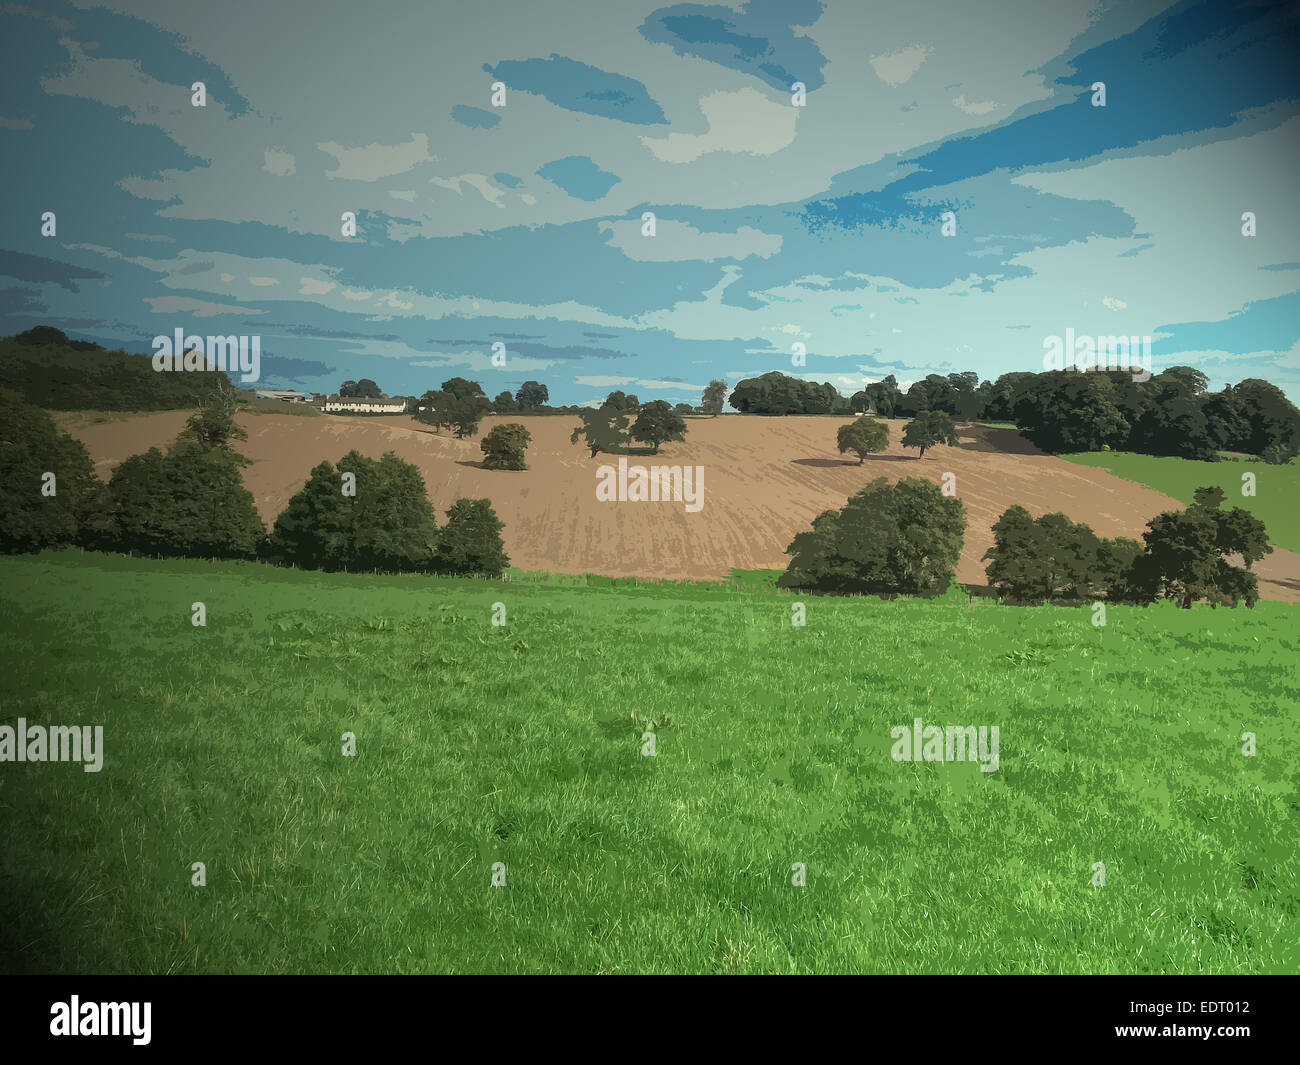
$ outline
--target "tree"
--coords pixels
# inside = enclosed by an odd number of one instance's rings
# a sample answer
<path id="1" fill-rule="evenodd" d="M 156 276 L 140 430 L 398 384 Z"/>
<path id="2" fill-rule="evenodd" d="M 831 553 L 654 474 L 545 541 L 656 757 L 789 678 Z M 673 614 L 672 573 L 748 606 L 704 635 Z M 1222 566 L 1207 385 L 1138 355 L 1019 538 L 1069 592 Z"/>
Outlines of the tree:
<path id="1" fill-rule="evenodd" d="M 339 460 L 337 467 L 325 460 L 312 470 L 307 482 L 276 520 L 267 552 L 274 558 L 308 569 L 416 571 L 430 567 L 437 534 L 434 512 L 428 500 L 424 480 L 417 467 L 387 452 L 377 462 L 353 450 Z M 355 495 L 344 495 L 344 473 L 353 475 Z"/>
<path id="2" fill-rule="evenodd" d="M 894 485 L 879 477 L 854 495 L 841 511 L 826 511 L 813 521 L 812 531 L 797 534 L 785 553 L 792 555 L 788 569 L 777 582 L 781 587 L 833 594 L 898 594 L 931 595 L 942 593 L 950 585 L 961 550 L 966 523 L 964 507 L 960 499 L 945 496 L 937 485 L 920 478 L 906 478 Z"/>
<path id="3" fill-rule="evenodd" d="M 524 411 L 537 408 L 546 404 L 549 399 L 548 387 L 535 381 L 526 381 L 521 386 L 516 395 L 516 399 L 519 410 Z"/>
<path id="4" fill-rule="evenodd" d="M 905 427 L 902 437 L 902 446 L 907 447 L 916 447 L 920 449 L 918 457 L 922 459 L 926 450 L 937 445 L 957 446 L 958 438 L 955 427 L 947 416 L 935 410 L 923 410 Z"/>
<path id="5" fill-rule="evenodd" d="M 579 413 L 583 423 L 572 431 L 571 442 L 575 443 L 584 438 L 593 458 L 602 451 L 608 452 L 625 444 L 628 437 L 630 419 L 627 414 L 609 406 L 603 406 L 597 409 L 586 409 Z"/>
<path id="6" fill-rule="evenodd" d="M 687 428 L 683 418 L 673 410 L 665 400 L 655 400 L 642 405 L 631 428 L 631 436 L 635 439 L 652 445 L 654 452 L 658 452 L 661 444 L 670 441 L 681 441 L 685 439 Z"/>
<path id="7" fill-rule="evenodd" d="M 1169 598 L 1186 610 L 1197 600 L 1234 605 L 1243 599 L 1249 608 L 1258 601 L 1257 579 L 1250 567 L 1271 551 L 1264 523 L 1240 507 L 1222 511 L 1223 490 L 1215 486 L 1196 489 L 1193 505 L 1180 512 L 1165 512 L 1152 519 L 1143 535 L 1146 551 L 1135 559 L 1124 581 L 1130 595 L 1137 599 Z M 1235 566 L 1227 560 L 1232 556 L 1241 557 L 1242 567 Z"/>
<path id="8" fill-rule="evenodd" d="M 479 384 L 457 376 L 442 383 L 441 390 L 443 394 L 440 411 L 442 423 L 453 427 L 458 438 L 475 435 L 482 417 L 490 410 L 491 404 Z"/>
<path id="9" fill-rule="evenodd" d="M 1135 541 L 1124 539 L 1107 540 L 1098 537 L 1087 524 L 1073 522 L 1060 512 L 1033 519 L 1023 507 L 1013 505 L 993 525 L 994 545 L 982 556 L 989 561 L 986 571 L 990 585 L 1003 597 L 1020 602 L 1038 602 L 1062 599 L 1093 599 L 1112 593 L 1142 547 Z"/>
<path id="10" fill-rule="evenodd" d="M 682 402 L 673 405 L 672 410 L 677 414 L 683 417 L 693 414 L 694 410 L 689 403 Z"/>
<path id="11" fill-rule="evenodd" d="M 859 456 L 859 466 L 863 463 L 864 458 L 868 454 L 884 451 L 889 445 L 889 434 L 887 426 L 883 422 L 867 417 L 861 417 L 851 423 L 840 426 L 837 435 L 838 448 L 841 454 L 851 450 Z"/>
<path id="12" fill-rule="evenodd" d="M 746 379 L 737 383 L 728 401 L 733 408 L 743 413 L 786 415 L 790 414 L 822 414 L 848 410 L 848 403 L 829 382 L 818 384 L 789 376 L 776 371 L 771 371 L 756 378 Z"/>
<path id="13" fill-rule="evenodd" d="M 881 381 L 870 384 L 864 389 L 876 413 L 883 417 L 893 417 L 903 397 L 894 374 L 890 374 Z"/>
<path id="14" fill-rule="evenodd" d="M 340 386 L 338 395 L 342 398 L 383 398 L 384 394 L 372 379 L 362 379 L 358 381 L 346 381 Z"/>
<path id="15" fill-rule="evenodd" d="M 439 534 L 434 566 L 439 572 L 459 575 L 482 574 L 492 577 L 499 577 L 509 564 L 500 534 L 503 524 L 496 515 L 489 500 L 461 498 L 447 511 L 447 522 Z"/>
<path id="16" fill-rule="evenodd" d="M 724 380 L 711 380 L 703 392 L 701 402 L 701 412 L 715 417 L 721 413 L 728 387 Z"/>
<path id="17" fill-rule="evenodd" d="M 87 544 L 91 531 L 100 529 L 107 516 L 103 484 L 95 477 L 93 464 L 83 444 L 58 429 L 50 413 L 25 403 L 17 393 L 0 388 L 0 530 L 0 552 L 29 552 L 78 541 Z M 46 485 L 52 486 L 54 495 L 46 494 Z M 52 484 L 45 475 L 54 474 Z"/>
<path id="18" fill-rule="evenodd" d="M 235 390 L 227 384 L 219 381 L 216 387 L 201 400 L 197 410 L 187 421 L 179 439 L 191 440 L 202 446 L 222 449 L 236 455 L 239 466 L 248 465 L 248 460 L 234 451 L 233 445 L 234 441 L 247 441 L 247 432 L 235 422 L 235 415 L 241 404 Z"/>
<path id="19" fill-rule="evenodd" d="M 18 343 L 30 346 L 64 346 L 69 344 L 66 334 L 54 327 L 46 325 L 38 325 L 15 335 L 13 339 Z"/>
<path id="20" fill-rule="evenodd" d="M 414 416 L 418 422 L 434 426 L 436 432 L 440 432 L 443 427 L 451 424 L 447 412 L 451 402 L 451 397 L 446 393 L 440 390 L 431 390 L 426 392 L 418 399 Z"/>
<path id="21" fill-rule="evenodd" d="M 526 451 L 531 439 L 531 435 L 525 426 L 519 423 L 504 423 L 496 426 L 480 440 L 480 448 L 485 456 L 483 466 L 488 469 L 517 470 L 526 470 Z"/>
<path id="22" fill-rule="evenodd" d="M 262 548 L 266 533 L 251 495 L 241 478 L 242 456 L 222 447 L 211 447 L 182 436 L 165 456 L 157 447 L 125 459 L 115 470 L 108 487 L 118 546 L 124 551 L 171 557 L 219 558 L 255 558 Z"/>
<path id="23" fill-rule="evenodd" d="M 608 394 L 602 405 L 617 411 L 634 411 L 640 406 L 637 396 L 633 394 L 626 394 L 619 389 Z"/>
<path id="24" fill-rule="evenodd" d="M 503 390 L 492 403 L 492 412 L 498 414 L 506 414 L 515 412 L 520 408 L 514 396 L 507 390 Z"/>

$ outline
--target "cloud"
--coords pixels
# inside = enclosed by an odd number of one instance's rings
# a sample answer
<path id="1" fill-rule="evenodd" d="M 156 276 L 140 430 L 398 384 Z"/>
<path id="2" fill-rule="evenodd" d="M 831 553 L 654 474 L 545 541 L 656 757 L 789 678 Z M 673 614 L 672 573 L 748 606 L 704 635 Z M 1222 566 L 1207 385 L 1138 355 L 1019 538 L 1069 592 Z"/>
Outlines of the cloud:
<path id="1" fill-rule="evenodd" d="M 538 175 L 554 183 L 571 196 L 586 201 L 593 201 L 603 198 L 620 179 L 615 175 L 602 170 L 587 156 L 570 156 L 548 163 L 536 171 Z"/>
<path id="2" fill-rule="evenodd" d="M 279 279 L 272 277 L 247 277 L 248 283 L 256 287 L 269 287 L 279 285 Z"/>
<path id="3" fill-rule="evenodd" d="M 869 61 L 872 68 L 878 77 L 892 88 L 906 83 L 918 71 L 927 57 L 932 53 L 933 49 L 928 46 L 918 44 L 910 46 L 899 51 L 872 57 Z"/>
<path id="4" fill-rule="evenodd" d="M 296 171 L 296 160 L 294 155 L 282 149 L 272 148 L 264 151 L 264 161 L 263 170 L 277 177 L 284 177 L 293 175 Z"/>
<path id="5" fill-rule="evenodd" d="M 709 261 L 720 259 L 744 259 L 754 255 L 767 259 L 781 250 L 782 238 L 778 235 L 765 233 L 746 225 L 735 232 L 703 232 L 687 224 L 668 219 L 658 219 L 655 237 L 642 236 L 640 221 L 599 222 L 599 230 L 611 234 L 610 245 L 617 248 L 630 258 L 642 262 L 662 262 L 692 260 Z"/>
<path id="6" fill-rule="evenodd" d="M 11 119 L 0 116 L 0 129 L 8 130 L 21 131 L 30 130 L 35 128 L 33 123 L 27 120 L 19 119 Z"/>
<path id="7" fill-rule="evenodd" d="M 266 314 L 266 311 L 240 306 L 218 304 L 193 298 L 177 296 L 165 296 L 161 297 L 146 297 L 144 300 L 155 314 L 188 314 L 201 318 L 213 317 L 219 315 L 238 315 L 242 316 Z"/>
<path id="8" fill-rule="evenodd" d="M 336 168 L 324 175 L 329 178 L 370 182 L 407 172 L 422 163 L 433 161 L 437 158 L 429 154 L 427 134 L 412 134 L 411 140 L 393 146 L 373 144 L 357 148 L 348 148 L 334 142 L 317 143 L 317 148 L 335 157 Z"/>
<path id="9" fill-rule="evenodd" d="M 654 11 L 639 28 L 643 36 L 651 42 L 668 44 L 677 54 L 694 56 L 758 78 L 785 93 L 796 80 L 804 83 L 811 92 L 825 83 L 822 71 L 826 61 L 813 38 L 806 34 L 796 35 L 792 28 L 809 26 L 819 19 L 823 9 L 818 0 L 751 0 L 739 11 L 726 6 L 679 4 Z"/>
<path id="10" fill-rule="evenodd" d="M 1124 310 L 1127 306 L 1127 302 L 1110 296 L 1101 298 L 1103 305 L 1108 309 L 1113 311 Z"/>
<path id="11" fill-rule="evenodd" d="M 499 114 L 483 109 L 461 104 L 452 107 L 451 114 L 453 120 L 464 126 L 473 129 L 493 128 L 500 123 L 501 119 Z"/>
<path id="12" fill-rule="evenodd" d="M 960 95 L 952 100 L 953 104 L 965 113 L 973 115 L 980 115 L 989 113 L 996 109 L 997 105 L 995 101 L 989 101 L 977 103 L 973 102 L 967 102 L 964 95 Z"/>
<path id="13" fill-rule="evenodd" d="M 670 133 L 666 138 L 641 137 L 642 142 L 661 160 L 674 163 L 689 163 L 710 152 L 744 153 L 755 156 L 771 155 L 789 146 L 795 139 L 797 108 L 775 103 L 754 89 L 747 87 L 735 92 L 718 91 L 702 98 L 698 104 L 708 124 L 708 132 L 701 134 Z"/>
<path id="14" fill-rule="evenodd" d="M 662 109 L 651 97 L 644 84 L 624 75 L 616 74 L 552 53 L 549 59 L 535 58 L 523 61 L 503 61 L 494 66 L 486 64 L 482 68 L 511 89 L 541 96 L 557 106 L 568 110 L 639 125 L 663 124 L 667 121 Z"/>

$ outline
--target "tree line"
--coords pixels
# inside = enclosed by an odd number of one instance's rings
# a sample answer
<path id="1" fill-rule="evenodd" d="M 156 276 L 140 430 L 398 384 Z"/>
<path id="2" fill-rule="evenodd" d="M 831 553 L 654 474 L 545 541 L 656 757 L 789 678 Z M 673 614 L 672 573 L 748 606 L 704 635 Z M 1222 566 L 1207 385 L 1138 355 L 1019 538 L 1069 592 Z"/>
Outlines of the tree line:
<path id="1" fill-rule="evenodd" d="M 1141 542 L 1121 537 L 1109 540 L 1058 512 L 1034 518 L 1018 504 L 1007 509 L 993 526 L 994 544 L 985 554 L 987 582 L 1000 599 L 1014 603 L 1106 601 L 1145 605 L 1165 598 L 1189 609 L 1193 602 L 1253 607 L 1259 598 L 1257 577 L 1250 567 L 1272 551 L 1263 522 L 1242 507 L 1225 508 L 1222 488 L 1198 488 L 1191 507 L 1159 514 L 1148 523 Z M 785 552 L 792 557 L 777 586 L 794 590 L 837 595 L 855 594 L 937 596 L 952 586 L 967 527 L 964 505 L 928 480 L 906 477 L 895 484 L 878 477 L 854 495 L 839 510 L 827 510 L 813 520 L 811 530 L 797 534 Z"/>
<path id="2" fill-rule="evenodd" d="M 1300 453 L 1300 411 L 1277 386 L 1260 379 L 1248 379 L 1209 393 L 1207 375 L 1191 367 L 1174 366 L 1144 381 L 1134 381 L 1132 371 L 1077 371 L 1011 372 L 988 382 L 973 372 L 926 376 L 903 391 L 892 374 L 845 399 L 830 383 L 817 384 L 774 371 L 737 383 L 728 402 L 739 412 L 768 415 L 869 413 L 888 418 L 914 417 L 931 410 L 960 420 L 1012 421 L 1036 446 L 1053 453 L 1116 450 L 1217 461 L 1222 451 L 1256 455 L 1268 463 L 1284 464 Z"/>
<path id="3" fill-rule="evenodd" d="M 487 499 L 457 499 L 448 510 L 445 524 L 438 527 L 420 470 L 389 452 L 376 461 L 352 450 L 336 463 L 320 462 L 267 532 L 240 472 L 249 463 L 233 446 L 248 436 L 233 418 L 240 402 L 229 385 L 219 384 L 201 403 L 171 446 L 131 456 L 118 465 L 107 484 L 97 478 L 85 446 L 57 428 L 49 413 L 30 404 L 12 390 L 0 389 L 0 482 L 7 486 L 0 507 L 0 549 L 10 553 L 75 544 L 91 549 L 157 556 L 261 560 L 311 569 L 500 575 L 509 564 L 500 533 L 503 526 Z"/>

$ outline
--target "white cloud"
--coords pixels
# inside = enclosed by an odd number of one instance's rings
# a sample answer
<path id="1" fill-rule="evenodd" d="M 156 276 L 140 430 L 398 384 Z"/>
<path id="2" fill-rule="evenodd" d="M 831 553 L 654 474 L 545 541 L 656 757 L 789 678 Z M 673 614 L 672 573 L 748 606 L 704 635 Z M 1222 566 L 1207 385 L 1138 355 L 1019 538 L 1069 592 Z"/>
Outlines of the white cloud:
<path id="1" fill-rule="evenodd" d="M 900 51 L 870 58 L 870 63 L 877 76 L 891 87 L 896 87 L 908 81 L 917 71 L 932 51 L 930 47 L 922 45 L 913 45 Z"/>
<path id="2" fill-rule="evenodd" d="M 248 283 L 257 287 L 268 287 L 277 285 L 281 282 L 276 278 L 270 277 L 248 277 Z"/>
<path id="3" fill-rule="evenodd" d="M 296 171 L 296 158 L 290 153 L 282 149 L 274 148 L 265 150 L 263 168 L 266 172 L 278 177 L 292 176 Z"/>
<path id="4" fill-rule="evenodd" d="M 951 102 L 966 114 L 977 115 L 987 114 L 996 109 L 997 105 L 995 101 L 975 102 L 967 102 L 964 95 L 960 95 Z"/>
<path id="5" fill-rule="evenodd" d="M 336 283 L 332 281 L 322 280 L 306 277 L 301 277 L 299 293 L 303 295 L 323 295 L 328 293 L 336 287 Z"/>
<path id="6" fill-rule="evenodd" d="M 689 163 L 710 152 L 744 153 L 756 156 L 771 155 L 794 143 L 797 108 L 775 102 L 752 88 L 747 87 L 735 92 L 718 91 L 704 97 L 698 102 L 708 124 L 708 132 L 700 135 L 672 133 L 665 138 L 642 137 L 641 141 L 661 160 L 674 163 Z"/>
<path id="7" fill-rule="evenodd" d="M 1125 301 L 1112 297 L 1102 297 L 1102 304 L 1109 310 L 1116 311 L 1125 309 L 1128 305 Z"/>
<path id="8" fill-rule="evenodd" d="M 30 130 L 34 128 L 34 124 L 30 121 L 19 119 L 11 119 L 0 116 L 0 129 L 11 130 Z"/>
<path id="9" fill-rule="evenodd" d="M 372 144 L 357 148 L 349 148 L 335 142 L 324 142 L 316 144 L 319 149 L 335 157 L 336 169 L 326 172 L 325 177 L 369 182 L 407 172 L 421 163 L 433 161 L 436 157 L 429 154 L 427 134 L 412 134 L 411 140 L 395 145 Z"/>

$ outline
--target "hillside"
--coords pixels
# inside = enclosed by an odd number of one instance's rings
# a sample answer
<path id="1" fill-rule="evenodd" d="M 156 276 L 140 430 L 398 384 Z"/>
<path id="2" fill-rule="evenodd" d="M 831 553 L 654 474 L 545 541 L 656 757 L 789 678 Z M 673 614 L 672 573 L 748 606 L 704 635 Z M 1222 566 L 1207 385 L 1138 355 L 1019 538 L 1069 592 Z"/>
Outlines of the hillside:
<path id="1" fill-rule="evenodd" d="M 629 456 L 629 463 L 703 466 L 704 507 L 690 514 L 682 503 L 602 503 L 596 499 L 596 467 L 618 459 L 604 454 L 592 460 L 584 447 L 568 442 L 576 418 L 514 416 L 485 418 L 482 433 L 501 421 L 522 421 L 533 435 L 528 472 L 482 471 L 479 438 L 458 440 L 406 418 L 319 417 L 242 414 L 240 420 L 250 438 L 240 449 L 254 462 L 243 475 L 268 526 L 321 460 L 335 461 L 353 447 L 375 458 L 388 449 L 420 467 L 441 522 L 450 503 L 460 496 L 488 497 L 505 523 L 504 538 L 512 563 L 525 569 L 680 578 L 718 578 L 733 568 L 785 568 L 787 544 L 823 510 L 837 506 L 873 477 L 921 476 L 939 483 L 945 471 L 955 474 L 957 493 L 967 507 L 968 529 L 957 577 L 965 583 L 984 584 L 983 554 L 992 544 L 991 526 L 1007 507 L 1018 502 L 1036 515 L 1058 510 L 1090 524 L 1099 535 L 1139 537 L 1148 520 L 1161 511 L 1181 508 L 1177 500 L 1112 474 L 1041 453 L 1013 430 L 964 425 L 959 448 L 937 448 L 920 459 L 900 446 L 903 421 L 890 422 L 890 449 L 859 464 L 834 450 L 838 420 L 821 416 L 691 418 L 686 442 L 665 445 L 659 456 Z M 62 419 L 65 428 L 86 444 L 102 478 L 127 456 L 171 441 L 184 425 L 186 411 L 142 415 L 99 425 L 74 416 Z M 1277 549 L 1256 568 L 1264 598 L 1300 601 L 1300 555 Z M 1263 485 L 1271 467 L 1257 466 Z"/>

